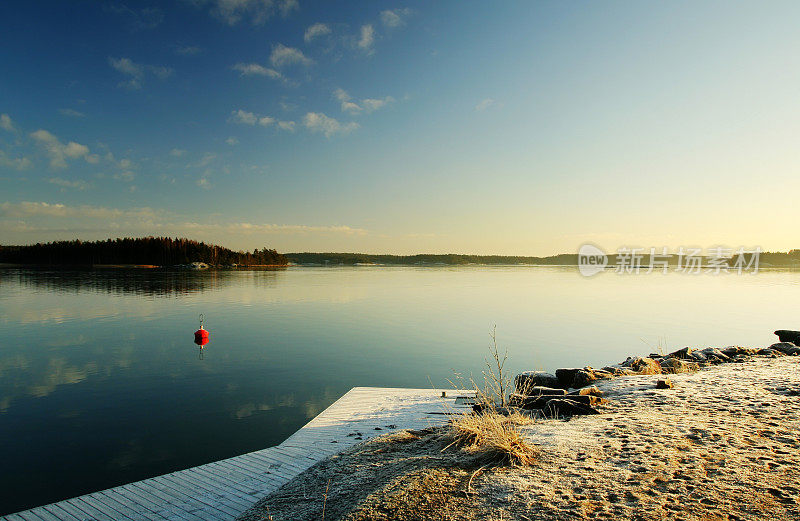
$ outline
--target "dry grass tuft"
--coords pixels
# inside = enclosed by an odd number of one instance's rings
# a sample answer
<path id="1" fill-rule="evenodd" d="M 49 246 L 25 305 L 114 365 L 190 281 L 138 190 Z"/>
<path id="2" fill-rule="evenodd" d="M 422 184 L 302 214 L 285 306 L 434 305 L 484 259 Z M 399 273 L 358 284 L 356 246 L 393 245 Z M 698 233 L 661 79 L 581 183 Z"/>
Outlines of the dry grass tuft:
<path id="1" fill-rule="evenodd" d="M 489 464 L 519 466 L 532 464 L 537 458 L 538 449 L 526 441 L 520 431 L 519 426 L 531 423 L 531 419 L 515 412 L 507 417 L 491 410 L 480 413 L 459 415 L 452 418 L 445 436 L 453 441 L 446 447 L 456 446 L 468 452 L 480 455 Z"/>

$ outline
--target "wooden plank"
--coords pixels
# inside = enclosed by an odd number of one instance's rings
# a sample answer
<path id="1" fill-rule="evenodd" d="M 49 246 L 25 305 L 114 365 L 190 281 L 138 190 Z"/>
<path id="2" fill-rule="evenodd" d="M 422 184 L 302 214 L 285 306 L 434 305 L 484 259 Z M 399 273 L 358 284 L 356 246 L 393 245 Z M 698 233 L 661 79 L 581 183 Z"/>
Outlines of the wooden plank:
<path id="1" fill-rule="evenodd" d="M 199 510 L 192 510 L 193 514 L 200 511 L 209 513 L 214 515 L 216 519 L 220 519 L 225 518 L 231 514 L 215 507 L 216 499 L 206 498 L 203 494 L 199 494 L 196 487 L 187 489 L 184 485 L 178 483 L 166 476 L 161 476 L 147 480 L 155 486 L 155 482 L 168 489 L 176 492 L 190 498 L 201 505 L 196 508 Z"/>
<path id="2" fill-rule="evenodd" d="M 63 501 L 51 506 L 57 506 L 66 511 L 74 518 L 80 521 L 96 521 L 93 516 L 90 515 L 72 505 L 69 501 Z"/>
<path id="3" fill-rule="evenodd" d="M 93 509 L 101 512 L 114 521 L 123 520 L 129 520 L 130 518 L 121 514 L 121 513 L 99 501 L 90 495 L 85 495 L 75 499 L 80 499 L 84 503 L 88 505 Z"/>
<path id="4" fill-rule="evenodd" d="M 179 486 L 194 488 L 195 493 L 200 490 L 206 494 L 197 496 L 202 502 L 217 510 L 222 514 L 235 517 L 242 511 L 248 507 L 249 502 L 245 502 L 240 498 L 233 496 L 228 488 L 222 485 L 209 487 L 208 483 L 200 482 L 195 475 L 194 469 L 189 469 L 193 472 L 181 472 L 180 478 L 176 478 L 170 481 Z M 227 502 L 219 501 L 223 498 L 227 498 Z"/>
<path id="5" fill-rule="evenodd" d="M 57 516 L 43 507 L 38 507 L 35 509 L 33 509 L 33 514 L 34 514 L 44 521 L 61 521 Z"/>
<path id="6" fill-rule="evenodd" d="M 73 515 L 68 511 L 61 506 L 60 507 L 60 503 L 53 503 L 55 504 L 46 505 L 41 508 L 48 511 L 54 516 L 61 521 L 83 521 L 82 519 Z"/>
<path id="7" fill-rule="evenodd" d="M 178 497 L 178 495 L 171 495 L 164 491 L 155 487 L 151 484 L 151 480 L 142 481 L 118 487 L 128 490 L 131 494 L 144 495 L 149 498 L 153 498 L 153 501 L 160 501 L 164 508 L 170 512 L 175 512 L 177 516 L 189 520 L 200 520 L 207 521 L 213 518 L 196 514 L 194 511 L 204 505 L 193 500 L 188 496 Z"/>
<path id="8" fill-rule="evenodd" d="M 116 521 L 114 518 L 93 507 L 92 505 L 82 499 L 82 497 L 76 497 L 63 502 L 73 506 L 83 512 L 92 519 L 96 521 Z"/>

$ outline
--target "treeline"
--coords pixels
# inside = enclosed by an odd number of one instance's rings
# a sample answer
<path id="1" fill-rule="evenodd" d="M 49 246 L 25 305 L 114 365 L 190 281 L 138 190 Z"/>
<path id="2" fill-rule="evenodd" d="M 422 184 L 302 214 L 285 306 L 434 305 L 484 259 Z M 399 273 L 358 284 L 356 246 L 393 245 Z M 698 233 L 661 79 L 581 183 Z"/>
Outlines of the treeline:
<path id="1" fill-rule="evenodd" d="M 440 254 L 394 255 L 351 253 L 305 253 L 287 253 L 286 256 L 290 262 L 303 265 L 345 265 L 368 264 L 409 265 L 467 265 L 472 264 L 491 265 L 578 265 L 578 254 L 562 254 L 544 257 L 520 256 Z M 770 266 L 783 267 L 800 266 L 800 249 L 795 249 L 788 252 L 760 252 L 759 265 L 766 267 Z M 686 257 L 680 258 L 673 253 L 667 260 L 669 265 L 686 264 Z M 613 266 L 626 262 L 612 252 L 608 257 L 608 264 Z M 649 249 L 647 252 L 639 252 L 642 257 L 640 262 L 644 267 L 650 264 Z M 701 255 L 701 264 L 706 267 L 709 262 L 709 254 Z M 737 255 L 733 254 L 728 264 L 733 266 L 737 259 Z M 745 254 L 745 263 L 749 262 L 752 254 Z M 665 260 L 661 256 L 658 260 Z"/>
<path id="2" fill-rule="evenodd" d="M 264 248 L 250 252 L 235 251 L 219 246 L 182 238 L 160 237 L 146 237 L 142 238 L 120 238 L 112 240 L 86 242 L 78 240 L 21 246 L 0 246 L 0 263 L 51 265 L 143 265 L 174 266 L 200 262 L 216 266 L 229 266 L 234 264 L 242 266 L 271 265 L 285 265 L 289 262 L 286 257 L 273 249 Z"/>
<path id="3" fill-rule="evenodd" d="M 466 265 L 470 264 L 505 265 L 530 264 L 563 265 L 577 265 L 577 254 L 563 254 L 545 257 L 484 255 L 440 254 L 394 255 L 350 253 L 307 253 L 287 253 L 286 256 L 291 262 L 299 264 L 337 265 L 374 264 L 423 265 Z"/>

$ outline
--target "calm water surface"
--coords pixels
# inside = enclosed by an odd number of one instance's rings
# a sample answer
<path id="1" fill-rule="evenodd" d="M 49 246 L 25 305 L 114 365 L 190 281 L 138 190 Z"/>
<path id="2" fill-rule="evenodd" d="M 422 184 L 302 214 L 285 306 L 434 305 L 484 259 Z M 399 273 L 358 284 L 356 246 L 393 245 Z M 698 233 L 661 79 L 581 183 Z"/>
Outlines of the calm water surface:
<path id="1" fill-rule="evenodd" d="M 800 318 L 792 304 L 800 293 L 800 272 L 762 272 L 756 275 L 618 275 L 608 272 L 587 280 L 571 268 L 511 267 L 418 268 L 360 267 L 356 268 L 294 268 L 278 271 L 205 272 L 0 270 L 0 514 L 276 445 L 353 386 L 443 387 L 454 371 L 479 374 L 487 350 L 489 329 L 496 323 L 500 345 L 509 348 L 511 370 L 581 365 L 603 366 L 632 354 L 647 354 L 661 340 L 670 350 L 684 346 L 768 345 L 776 339 L 770 332 L 779 328 L 800 328 Z M 201 311 L 212 336 L 201 360 L 192 335 Z"/>

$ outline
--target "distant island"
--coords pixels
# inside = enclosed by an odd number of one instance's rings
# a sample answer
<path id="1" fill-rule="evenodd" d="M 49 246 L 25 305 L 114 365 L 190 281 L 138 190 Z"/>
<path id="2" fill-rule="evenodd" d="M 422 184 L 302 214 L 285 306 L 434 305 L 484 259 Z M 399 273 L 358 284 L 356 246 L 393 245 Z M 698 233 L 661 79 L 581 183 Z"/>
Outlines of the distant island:
<path id="1" fill-rule="evenodd" d="M 287 258 L 273 249 L 264 248 L 250 252 L 236 251 L 220 246 L 183 238 L 157 237 L 145 237 L 141 238 L 123 238 L 86 242 L 79 240 L 20 246 L 0 246 L 0 263 L 15 264 L 56 266 L 60 265 L 81 266 L 135 266 L 158 267 L 227 267 L 286 266 L 289 262 Z"/>
<path id="2" fill-rule="evenodd" d="M 574 252 L 541 257 L 529 256 L 450 254 L 425 254 L 401 255 L 335 252 L 308 252 L 283 254 L 268 248 L 256 249 L 251 252 L 231 250 L 225 247 L 184 238 L 155 237 L 109 239 L 98 241 L 60 241 L 30 245 L 0 245 L 0 264 L 58 266 L 129 267 L 211 267 L 222 268 L 296 265 L 303 266 L 369 266 L 373 265 L 446 266 L 489 265 L 574 266 L 578 265 L 578 255 Z M 800 268 L 800 248 L 785 252 L 760 252 L 759 267 Z M 618 255 L 612 254 L 608 256 L 608 266 L 618 265 Z M 666 258 L 668 265 L 675 266 L 680 259 L 676 254 Z M 650 263 L 650 255 L 644 254 L 641 260 L 642 267 L 646 268 Z M 701 258 L 701 266 L 709 267 L 709 257 L 705 256 Z M 727 263 L 732 267 L 734 258 Z"/>

